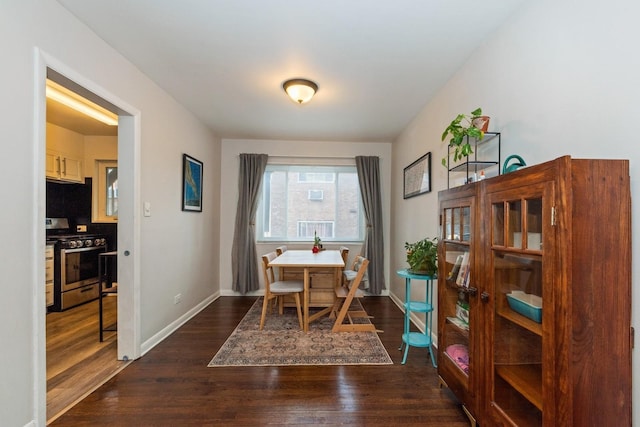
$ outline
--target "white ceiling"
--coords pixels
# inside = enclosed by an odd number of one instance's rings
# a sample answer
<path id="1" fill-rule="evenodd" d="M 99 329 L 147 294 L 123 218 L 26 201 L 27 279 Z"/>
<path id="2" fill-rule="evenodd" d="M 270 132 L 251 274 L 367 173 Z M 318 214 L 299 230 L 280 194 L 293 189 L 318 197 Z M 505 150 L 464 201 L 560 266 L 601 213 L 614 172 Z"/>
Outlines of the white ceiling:
<path id="1" fill-rule="evenodd" d="M 489 34 L 502 24 L 524 0 L 326 0 L 129 0 L 125 2 L 97 0 L 57 0 L 65 7 L 223 138 L 324 140 L 331 141 L 392 141 Z M 297 105 L 287 98 L 281 86 L 285 80 L 296 76 L 316 81 L 320 89 L 313 100 L 306 105 Z"/>

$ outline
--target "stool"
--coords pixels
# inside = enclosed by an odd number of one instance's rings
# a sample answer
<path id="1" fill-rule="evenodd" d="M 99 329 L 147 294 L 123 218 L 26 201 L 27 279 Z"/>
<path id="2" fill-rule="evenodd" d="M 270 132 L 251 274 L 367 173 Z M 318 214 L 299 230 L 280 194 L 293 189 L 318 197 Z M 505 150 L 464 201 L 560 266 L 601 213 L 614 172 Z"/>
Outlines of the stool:
<path id="1" fill-rule="evenodd" d="M 404 328 L 400 350 L 405 349 L 402 364 L 406 363 L 409 346 L 419 347 L 428 349 L 431 359 L 432 365 L 437 368 L 437 364 L 432 346 L 431 331 L 432 325 L 433 301 L 433 280 L 437 276 L 432 276 L 416 274 L 406 270 L 398 270 L 397 274 L 405 279 L 405 298 L 404 307 L 405 311 Z M 411 301 L 411 280 L 425 280 L 425 301 Z M 425 313 L 425 332 L 410 332 L 410 316 L 412 312 L 419 313 Z"/>
<path id="2" fill-rule="evenodd" d="M 113 270 L 116 268 L 117 254 L 116 250 L 111 252 L 103 252 L 99 254 L 98 272 L 99 298 L 99 336 L 100 342 L 103 342 L 103 333 L 106 331 L 117 331 L 117 324 L 109 327 L 104 327 L 103 322 L 103 296 L 111 294 L 117 294 L 117 284 L 112 286 L 113 280 Z M 107 287 L 103 287 L 103 283 L 107 283 Z"/>

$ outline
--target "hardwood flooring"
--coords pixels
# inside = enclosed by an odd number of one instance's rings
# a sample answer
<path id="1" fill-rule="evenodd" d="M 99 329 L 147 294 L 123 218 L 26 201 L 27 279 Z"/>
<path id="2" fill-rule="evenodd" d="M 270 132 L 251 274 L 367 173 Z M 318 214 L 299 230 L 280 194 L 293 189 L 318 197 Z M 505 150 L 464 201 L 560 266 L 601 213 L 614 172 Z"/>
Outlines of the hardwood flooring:
<path id="1" fill-rule="evenodd" d="M 398 351 L 403 325 L 403 313 L 388 297 L 370 297 L 363 299 L 363 304 L 378 328 L 385 332 L 379 335 L 393 360 L 394 365 L 372 366 L 228 367 L 207 368 L 207 364 L 254 302 L 254 297 L 221 297 L 140 359 L 135 361 L 52 423 L 53 426 L 103 425 L 118 426 L 209 426 L 226 425 L 253 426 L 274 425 L 307 426 L 311 425 L 428 426 L 467 427 L 470 423 L 448 390 L 440 387 L 436 372 L 425 349 L 410 348 L 406 365 L 401 365 L 402 353 Z"/>
<path id="2" fill-rule="evenodd" d="M 117 340 L 115 332 L 106 332 L 104 342 L 99 342 L 99 329 L 98 300 L 61 312 L 48 313 L 46 317 L 47 331 L 47 418 L 48 422 L 56 418 L 63 411 L 110 378 L 127 364 L 117 360 Z M 105 297 L 104 302 L 104 319 L 107 326 L 114 324 L 117 318 L 117 297 Z"/>

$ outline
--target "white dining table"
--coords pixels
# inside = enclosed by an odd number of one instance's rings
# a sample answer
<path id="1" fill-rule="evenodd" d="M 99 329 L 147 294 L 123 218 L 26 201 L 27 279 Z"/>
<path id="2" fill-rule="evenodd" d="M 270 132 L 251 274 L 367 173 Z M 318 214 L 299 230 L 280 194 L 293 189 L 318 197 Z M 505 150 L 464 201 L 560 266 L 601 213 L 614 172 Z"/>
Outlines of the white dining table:
<path id="1" fill-rule="evenodd" d="M 312 249 L 306 250 L 287 250 L 268 264 L 275 268 L 285 267 L 293 267 L 302 268 L 304 272 L 303 313 L 303 328 L 304 332 L 308 332 L 310 322 L 330 312 L 333 307 L 327 307 L 310 317 L 309 314 L 309 302 L 310 282 L 309 271 L 315 268 L 335 268 L 335 278 L 337 284 L 340 277 L 340 272 L 345 266 L 345 265 L 339 250 L 323 250 L 313 254 Z"/>

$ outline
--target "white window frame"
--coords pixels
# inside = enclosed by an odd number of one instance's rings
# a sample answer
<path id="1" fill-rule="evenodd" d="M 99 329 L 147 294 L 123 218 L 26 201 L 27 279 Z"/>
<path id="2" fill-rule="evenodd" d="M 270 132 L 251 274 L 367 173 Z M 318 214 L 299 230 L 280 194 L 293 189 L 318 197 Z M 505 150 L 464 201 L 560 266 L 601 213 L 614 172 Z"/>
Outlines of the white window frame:
<path id="1" fill-rule="evenodd" d="M 317 165 L 306 163 L 287 163 L 281 161 L 276 163 L 268 163 L 263 180 L 262 192 L 259 197 L 256 218 L 256 242 L 285 242 L 308 241 L 309 237 L 297 237 L 297 227 L 294 235 L 274 235 L 271 225 L 271 210 L 263 204 L 265 199 L 271 203 L 267 188 L 268 184 L 266 181 L 272 172 L 285 172 L 290 173 L 303 171 L 308 168 L 317 169 L 317 171 L 306 172 L 306 179 L 301 180 L 298 178 L 297 182 L 301 184 L 316 184 L 316 183 L 333 185 L 337 187 L 339 183 L 337 177 L 339 173 L 356 173 L 355 164 L 329 165 Z M 364 239 L 366 229 L 363 206 L 359 188 L 356 183 L 358 205 L 357 209 L 352 208 L 348 211 L 357 215 L 356 219 L 357 235 L 349 236 L 339 236 L 334 217 L 320 222 L 333 222 L 332 232 L 334 236 L 330 237 L 326 236 L 321 237 L 324 242 L 362 243 Z M 327 203 L 326 189 L 323 193 L 323 200 L 316 203 Z M 289 199 L 289 184 L 286 184 L 287 201 Z M 311 219 L 301 219 L 300 221 L 318 222 Z M 333 176 L 329 181 L 327 176 Z M 294 231 L 289 227 L 289 233 Z"/>
<path id="2" fill-rule="evenodd" d="M 92 223 L 117 223 L 118 218 L 117 215 L 113 216 L 108 216 L 106 213 L 107 199 L 106 194 L 107 190 L 106 175 L 106 169 L 110 167 L 118 167 L 117 160 L 95 160 L 95 171 L 92 183 Z"/>

